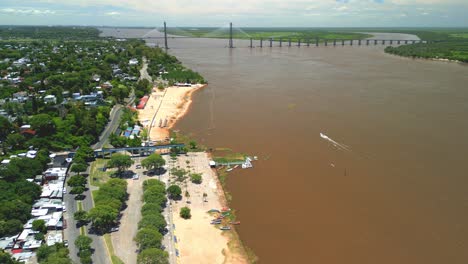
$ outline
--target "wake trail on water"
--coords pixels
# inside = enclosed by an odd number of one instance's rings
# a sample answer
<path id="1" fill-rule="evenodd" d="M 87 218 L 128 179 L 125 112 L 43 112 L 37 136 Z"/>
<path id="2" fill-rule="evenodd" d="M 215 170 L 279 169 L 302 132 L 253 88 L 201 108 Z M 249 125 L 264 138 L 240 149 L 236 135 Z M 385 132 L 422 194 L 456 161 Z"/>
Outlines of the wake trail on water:
<path id="1" fill-rule="evenodd" d="M 348 151 L 348 152 L 352 152 L 352 151 L 349 146 L 340 143 L 334 140 L 326 135 L 322 133 L 320 133 L 320 137 L 325 140 L 331 143 L 337 148 L 341 150 Z"/>

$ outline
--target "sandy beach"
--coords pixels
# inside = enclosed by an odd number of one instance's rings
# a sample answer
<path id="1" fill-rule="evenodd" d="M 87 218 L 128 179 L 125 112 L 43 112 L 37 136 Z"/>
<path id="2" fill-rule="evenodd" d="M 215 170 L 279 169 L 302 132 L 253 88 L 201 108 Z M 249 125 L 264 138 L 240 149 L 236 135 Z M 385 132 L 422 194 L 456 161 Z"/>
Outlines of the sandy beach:
<path id="1" fill-rule="evenodd" d="M 193 172 L 202 174 L 202 184 L 195 184 L 187 180 L 187 184 L 181 183 L 182 193 L 189 192 L 189 197 L 184 196 L 181 201 L 172 202 L 173 214 L 173 219 L 175 227 L 174 232 L 178 242 L 177 244 L 180 254 L 180 263 L 249 263 L 244 256 L 245 254 L 228 246 L 230 239 L 229 233 L 235 230 L 223 231 L 209 223 L 215 217 L 207 213 L 211 209 L 220 209 L 226 206 L 224 197 L 224 193 L 219 182 L 215 171 L 208 165 L 209 157 L 207 153 L 201 152 L 196 153 L 191 153 L 179 157 L 174 165 Z M 179 215 L 180 208 L 185 206 L 190 207 L 192 216 L 191 219 L 186 220 L 181 218 Z M 203 198 L 203 193 L 207 194 L 205 202 Z"/>
<path id="2" fill-rule="evenodd" d="M 189 109 L 191 102 L 191 96 L 193 92 L 204 87 L 206 85 L 197 84 L 190 87 L 179 87 L 175 86 L 169 87 L 161 91 L 153 87 L 153 91 L 144 109 L 138 109 L 138 117 L 143 126 L 148 129 L 150 140 L 155 141 L 163 141 L 169 137 L 169 129 L 174 125 L 175 121 L 184 115 Z"/>
<path id="3" fill-rule="evenodd" d="M 199 184 L 192 183 L 188 180 L 184 183 L 179 183 L 184 193 L 188 191 L 191 197 L 185 197 L 180 201 L 172 202 L 172 219 L 175 226 L 174 233 L 177 239 L 176 247 L 179 252 L 178 263 L 248 263 L 243 247 L 235 246 L 228 246 L 232 237 L 236 237 L 228 233 L 236 231 L 222 231 L 209 223 L 213 218 L 207 211 L 211 209 L 220 209 L 227 206 L 223 190 L 215 172 L 209 165 L 210 158 L 206 152 L 198 152 L 180 156 L 171 167 L 183 168 L 193 173 L 202 173 L 203 182 Z M 204 87 L 206 85 L 193 85 L 189 87 L 169 87 L 163 90 L 154 89 L 144 109 L 138 109 L 138 117 L 143 126 L 148 129 L 150 140 L 155 141 L 165 141 L 169 136 L 169 130 L 179 118 L 186 114 L 192 101 L 191 96 L 195 91 Z M 192 216 L 190 220 L 183 220 L 179 215 L 180 208 L 185 206 L 190 207 Z M 202 199 L 205 192 L 207 195 L 206 200 Z M 240 245 L 240 242 L 236 240 L 234 244 Z"/>

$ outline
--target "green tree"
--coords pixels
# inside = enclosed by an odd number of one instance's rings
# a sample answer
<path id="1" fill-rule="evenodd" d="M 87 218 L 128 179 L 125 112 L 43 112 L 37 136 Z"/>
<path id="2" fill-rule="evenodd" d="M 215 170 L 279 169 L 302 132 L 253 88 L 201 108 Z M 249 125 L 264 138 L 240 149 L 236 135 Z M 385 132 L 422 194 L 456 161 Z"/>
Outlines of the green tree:
<path id="1" fill-rule="evenodd" d="M 120 84 L 112 88 L 111 92 L 112 94 L 116 99 L 119 103 L 121 103 L 123 102 L 125 98 L 127 98 L 129 94 L 129 89 L 124 85 Z"/>
<path id="2" fill-rule="evenodd" d="M 111 158 L 109 162 L 108 161 L 108 166 L 112 168 L 117 168 L 119 174 L 120 174 L 131 166 L 134 162 L 131 158 L 130 156 L 122 154 L 113 154 Z"/>
<path id="3" fill-rule="evenodd" d="M 8 119 L 3 116 L 0 116 L 0 140 L 3 141 L 7 136 L 8 135 L 12 132 L 13 128 L 12 124 L 10 123 Z"/>
<path id="4" fill-rule="evenodd" d="M 77 187 L 73 187 L 70 192 L 72 194 L 78 195 L 77 199 L 81 199 L 82 194 L 86 191 L 86 188 L 83 186 L 75 186 Z"/>
<path id="5" fill-rule="evenodd" d="M 94 159 L 95 157 L 94 150 L 88 145 L 82 144 L 78 149 L 75 155 L 75 156 L 77 155 L 83 158 L 87 161 L 90 161 Z"/>
<path id="6" fill-rule="evenodd" d="M 161 156 L 161 155 L 157 153 L 153 153 L 143 160 L 142 160 L 141 164 L 145 169 L 150 170 L 155 170 L 160 168 L 166 164 L 165 160 Z"/>
<path id="7" fill-rule="evenodd" d="M 149 248 L 140 252 L 140 253 L 137 258 L 137 263 L 140 264 L 169 264 L 168 255 L 169 254 L 165 251 L 157 248 Z"/>
<path id="8" fill-rule="evenodd" d="M 181 198 L 181 192 L 182 194 L 181 188 L 177 185 L 171 185 L 167 190 L 170 199 L 177 200 Z"/>
<path id="9" fill-rule="evenodd" d="M 196 149 L 197 147 L 197 143 L 194 141 L 190 141 L 189 144 L 191 149 Z"/>
<path id="10" fill-rule="evenodd" d="M 45 239 L 44 233 L 38 232 L 40 233 L 37 233 L 34 235 L 34 239 L 40 241 L 44 241 Z"/>
<path id="11" fill-rule="evenodd" d="M 54 124 L 52 117 L 47 114 L 39 114 L 34 116 L 30 119 L 30 121 L 31 127 L 36 131 L 38 135 L 43 137 L 52 135 L 55 131 L 55 122 Z"/>
<path id="12" fill-rule="evenodd" d="M 80 226 L 87 223 L 88 221 L 88 216 L 87 212 L 83 210 L 79 210 L 74 213 L 74 220 L 77 221 Z"/>
<path id="13" fill-rule="evenodd" d="M 140 229 L 145 228 L 153 228 L 157 229 L 161 233 L 163 233 L 166 228 L 167 223 L 161 213 L 157 212 L 153 212 L 155 213 L 149 214 L 147 213 L 140 221 L 138 224 L 138 228 Z"/>
<path id="14" fill-rule="evenodd" d="M 10 148 L 14 150 L 22 149 L 24 146 L 24 142 L 26 141 L 24 136 L 18 133 L 13 133 L 15 134 L 8 134 L 5 141 L 5 146 L 8 148 L 6 149 Z M 4 152 L 6 150 L 5 148 Z"/>
<path id="15" fill-rule="evenodd" d="M 141 212 L 142 216 L 144 216 L 147 214 L 151 214 L 155 212 L 157 212 L 161 213 L 163 210 L 163 209 L 160 204 L 156 203 L 145 203 L 142 207 Z"/>
<path id="16" fill-rule="evenodd" d="M 82 163 L 74 163 L 72 167 L 71 166 L 71 171 L 77 173 L 78 175 L 82 172 L 85 172 L 88 166 L 86 165 L 88 164 Z"/>
<path id="17" fill-rule="evenodd" d="M 94 228 L 95 228 L 99 231 L 102 231 L 107 230 L 113 225 L 116 218 L 117 218 L 118 212 L 117 210 L 112 207 L 108 205 L 96 205 L 95 207 L 90 210 L 89 209 L 88 215 L 89 219 L 92 223 Z"/>
<path id="18" fill-rule="evenodd" d="M 158 231 L 157 229 L 149 228 L 144 228 L 139 230 L 134 240 L 138 245 L 141 251 L 142 250 L 149 248 L 160 248 L 161 246 L 161 241 L 163 237 Z"/>
<path id="19" fill-rule="evenodd" d="M 67 181 L 68 186 L 72 187 L 85 186 L 87 181 L 88 180 L 84 177 L 79 175 L 74 175 L 69 178 L 68 183 Z"/>
<path id="20" fill-rule="evenodd" d="M 202 182 L 202 175 L 198 173 L 193 173 L 189 176 L 191 177 L 191 181 L 196 184 L 201 184 Z"/>
<path id="21" fill-rule="evenodd" d="M 13 258 L 11 254 L 7 253 L 2 250 L 0 250 L 0 263 L 5 264 L 20 264 L 20 262 L 19 262 L 14 259 Z"/>
<path id="22" fill-rule="evenodd" d="M 34 220 L 32 223 L 32 228 L 34 231 L 38 231 L 42 233 L 46 233 L 47 232 L 47 228 L 46 224 L 44 220 Z"/>
<path id="23" fill-rule="evenodd" d="M 186 207 L 182 207 L 180 210 L 180 217 L 182 217 L 184 219 L 190 219 L 191 217 L 191 212 L 190 208 Z"/>
<path id="24" fill-rule="evenodd" d="M 79 251 L 86 250 L 91 248 L 91 244 L 93 240 L 89 237 L 84 235 L 79 235 L 75 241 L 74 243 L 75 245 L 79 250 Z"/>

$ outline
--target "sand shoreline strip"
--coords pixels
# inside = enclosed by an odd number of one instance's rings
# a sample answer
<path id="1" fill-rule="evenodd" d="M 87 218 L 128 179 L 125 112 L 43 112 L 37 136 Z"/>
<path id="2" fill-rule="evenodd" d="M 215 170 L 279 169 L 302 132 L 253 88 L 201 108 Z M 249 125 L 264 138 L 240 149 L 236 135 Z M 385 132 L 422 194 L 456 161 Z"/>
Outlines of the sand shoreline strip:
<path id="1" fill-rule="evenodd" d="M 189 159 L 191 168 L 198 167 L 197 173 L 202 173 L 204 179 L 202 185 L 189 184 L 192 215 L 192 219 L 188 220 L 181 219 L 178 214 L 180 207 L 185 205 L 184 201 L 177 202 L 173 211 L 173 217 L 179 241 L 178 246 L 180 250 L 180 263 L 248 263 L 248 257 L 234 228 L 228 232 L 217 229 L 210 223 L 210 217 L 206 212 L 213 208 L 220 209 L 229 205 L 225 195 L 225 191 L 220 182 L 216 171 L 209 168 L 208 162 L 211 158 L 208 153 L 199 154 L 191 158 L 181 157 L 182 160 Z M 191 87 L 169 87 L 162 91 L 154 89 L 144 109 L 138 110 L 140 122 L 147 128 L 151 128 L 149 136 L 152 141 L 163 141 L 169 137 L 169 130 L 174 127 L 177 121 L 187 114 L 193 101 L 193 94 L 208 85 L 197 84 Z M 202 202 L 202 193 L 208 193 L 208 202 Z M 167 126 L 160 128 L 159 124 L 167 121 Z M 180 167 L 189 166 L 183 162 L 178 162 Z M 199 200 L 194 198 L 200 196 Z"/>

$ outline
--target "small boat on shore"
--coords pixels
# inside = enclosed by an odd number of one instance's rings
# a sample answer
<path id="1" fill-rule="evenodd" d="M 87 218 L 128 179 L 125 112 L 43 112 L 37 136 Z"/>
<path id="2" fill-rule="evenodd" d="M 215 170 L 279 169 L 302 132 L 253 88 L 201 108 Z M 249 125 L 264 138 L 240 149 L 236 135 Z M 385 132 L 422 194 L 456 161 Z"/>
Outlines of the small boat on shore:
<path id="1" fill-rule="evenodd" d="M 221 221 L 211 221 L 210 224 L 214 225 L 221 224 Z"/>
<path id="2" fill-rule="evenodd" d="M 231 230 L 231 227 L 227 226 L 223 226 L 219 228 L 221 229 L 219 230 Z"/>
<path id="3" fill-rule="evenodd" d="M 225 171 L 229 172 L 233 170 L 233 168 L 229 168 Z"/>
<path id="4" fill-rule="evenodd" d="M 221 212 L 227 212 L 231 210 L 231 209 L 227 207 L 223 207 L 221 210 Z"/>
<path id="5" fill-rule="evenodd" d="M 235 225 L 240 225 L 240 221 L 232 221 L 234 222 L 230 222 L 230 224 Z"/>
<path id="6" fill-rule="evenodd" d="M 239 165 L 236 165 L 232 168 L 235 169 L 239 167 Z"/>

